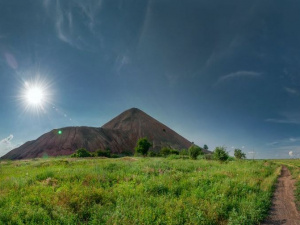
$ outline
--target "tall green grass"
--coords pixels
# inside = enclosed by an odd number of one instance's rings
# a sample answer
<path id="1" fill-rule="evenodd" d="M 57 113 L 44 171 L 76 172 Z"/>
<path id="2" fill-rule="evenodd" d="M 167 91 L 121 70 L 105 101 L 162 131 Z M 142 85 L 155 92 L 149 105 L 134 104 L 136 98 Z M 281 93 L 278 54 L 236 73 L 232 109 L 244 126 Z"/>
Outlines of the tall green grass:
<path id="1" fill-rule="evenodd" d="M 273 185 L 279 172 L 279 165 L 270 162 L 260 161 L 235 161 L 224 163 L 213 161 L 177 159 L 151 158 L 89 159 L 66 159 L 45 159 L 3 162 L 0 163 L 0 224 L 240 224 L 258 224 L 266 215 L 269 209 Z"/>

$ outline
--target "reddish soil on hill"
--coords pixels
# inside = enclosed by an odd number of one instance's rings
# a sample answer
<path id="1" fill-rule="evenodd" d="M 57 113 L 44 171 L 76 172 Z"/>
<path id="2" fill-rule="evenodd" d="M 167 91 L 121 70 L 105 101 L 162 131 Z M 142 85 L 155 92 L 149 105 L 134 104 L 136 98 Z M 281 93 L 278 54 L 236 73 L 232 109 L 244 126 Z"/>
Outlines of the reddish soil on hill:
<path id="1" fill-rule="evenodd" d="M 92 127 L 67 127 L 53 130 L 43 135 L 34 141 L 30 141 L 4 155 L 1 159 L 19 159 L 41 157 L 45 155 L 53 156 L 64 155 L 69 155 L 75 152 L 79 148 L 85 148 L 90 151 L 95 151 L 98 149 L 104 149 L 109 148 L 112 153 L 116 153 L 133 152 L 135 146 L 138 139 L 142 137 L 147 137 L 152 143 L 154 151 L 158 151 L 162 146 L 168 146 L 177 149 L 181 149 L 190 147 L 192 143 L 168 127 L 137 108 L 132 108 L 122 113 L 110 121 L 100 128 Z"/>

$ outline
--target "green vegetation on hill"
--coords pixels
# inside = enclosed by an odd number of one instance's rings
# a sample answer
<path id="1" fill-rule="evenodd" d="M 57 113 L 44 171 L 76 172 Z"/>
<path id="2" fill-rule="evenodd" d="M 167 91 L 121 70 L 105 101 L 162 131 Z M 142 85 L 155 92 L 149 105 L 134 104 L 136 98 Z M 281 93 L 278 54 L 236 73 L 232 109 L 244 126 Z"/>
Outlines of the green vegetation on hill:
<path id="1" fill-rule="evenodd" d="M 272 187 L 280 169 L 278 165 L 270 162 L 258 161 L 234 161 L 226 163 L 215 161 L 161 158 L 133 158 L 127 157 L 117 159 L 85 158 L 36 159 L 19 161 L 0 161 L 0 224 L 256 224 L 266 216 L 270 203 L 272 192 Z"/>

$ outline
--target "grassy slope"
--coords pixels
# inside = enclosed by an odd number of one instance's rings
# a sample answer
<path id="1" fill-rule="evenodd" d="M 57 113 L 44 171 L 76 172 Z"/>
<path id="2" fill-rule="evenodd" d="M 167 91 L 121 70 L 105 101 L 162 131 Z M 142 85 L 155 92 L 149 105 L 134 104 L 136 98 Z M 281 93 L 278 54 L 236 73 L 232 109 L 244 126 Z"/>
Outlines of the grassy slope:
<path id="1" fill-rule="evenodd" d="M 298 159 L 292 159 L 288 160 L 275 160 L 273 161 L 279 164 L 283 164 L 287 166 L 291 172 L 294 179 L 296 179 L 296 187 L 295 194 L 296 202 L 299 212 L 300 210 L 300 160 Z"/>
<path id="2" fill-rule="evenodd" d="M 4 162 L 0 163 L 0 224 L 20 224 L 24 223 L 49 224 L 73 224 L 77 223 L 100 224 L 256 224 L 266 215 L 270 202 L 272 187 L 280 169 L 277 165 L 270 162 L 258 161 L 236 161 L 223 164 L 213 161 L 198 160 L 194 161 L 180 159 L 174 160 L 159 158 L 123 158 L 121 159 L 57 159 Z"/>

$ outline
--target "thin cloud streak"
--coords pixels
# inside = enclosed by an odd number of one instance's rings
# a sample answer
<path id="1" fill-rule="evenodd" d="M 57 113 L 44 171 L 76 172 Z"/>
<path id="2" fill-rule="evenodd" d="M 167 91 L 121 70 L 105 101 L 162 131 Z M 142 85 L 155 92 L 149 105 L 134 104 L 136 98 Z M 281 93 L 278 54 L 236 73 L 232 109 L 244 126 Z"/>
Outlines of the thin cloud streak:
<path id="1" fill-rule="evenodd" d="M 234 79 L 241 78 L 256 78 L 261 76 L 262 74 L 263 73 L 252 71 L 236 71 L 238 72 L 231 73 L 223 76 L 219 78 L 215 85 L 217 85 L 223 82 Z"/>
<path id="2" fill-rule="evenodd" d="M 289 144 L 300 142 L 300 137 L 289 137 L 291 138 L 287 138 L 279 140 L 274 141 L 270 143 L 265 144 L 268 146 L 280 146 L 291 145 Z"/>
<path id="3" fill-rule="evenodd" d="M 266 122 L 276 123 L 285 124 L 292 124 L 299 125 L 300 123 L 300 121 L 285 119 L 277 119 L 269 118 L 264 121 Z"/>
<path id="4" fill-rule="evenodd" d="M 288 93 L 292 95 L 299 95 L 299 92 L 295 89 L 287 87 L 284 87 L 284 90 Z"/>

